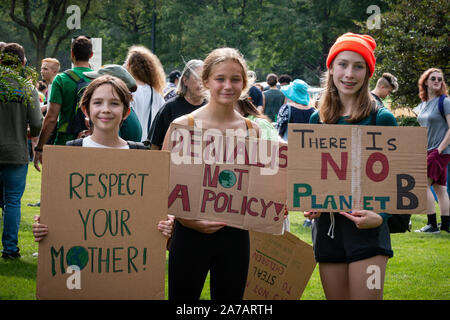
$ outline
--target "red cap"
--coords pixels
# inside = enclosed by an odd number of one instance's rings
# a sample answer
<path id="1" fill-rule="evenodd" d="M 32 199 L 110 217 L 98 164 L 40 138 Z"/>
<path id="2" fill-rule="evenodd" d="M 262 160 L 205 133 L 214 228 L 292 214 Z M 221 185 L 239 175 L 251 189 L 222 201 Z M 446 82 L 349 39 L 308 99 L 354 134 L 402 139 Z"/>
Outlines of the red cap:
<path id="1" fill-rule="evenodd" d="M 330 50 L 327 59 L 326 63 L 328 70 L 336 55 L 343 51 L 353 51 L 359 53 L 363 57 L 367 64 L 369 68 L 371 78 L 373 74 L 375 67 L 376 60 L 374 55 L 374 51 L 376 47 L 376 42 L 371 36 L 367 35 L 362 35 L 350 33 L 346 33 L 339 37 L 333 45 Z"/>

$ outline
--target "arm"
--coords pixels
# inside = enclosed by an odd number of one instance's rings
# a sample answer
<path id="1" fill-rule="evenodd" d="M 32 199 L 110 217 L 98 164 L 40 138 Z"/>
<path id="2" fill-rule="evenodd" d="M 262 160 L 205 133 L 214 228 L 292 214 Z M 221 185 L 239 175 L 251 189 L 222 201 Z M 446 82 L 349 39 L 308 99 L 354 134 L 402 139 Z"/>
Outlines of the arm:
<path id="1" fill-rule="evenodd" d="M 43 126 L 40 134 L 38 143 L 37 144 L 37 148 L 43 148 L 44 144 L 48 141 L 52 133 L 56 126 L 59 113 L 61 109 L 61 105 L 56 103 L 51 102 L 46 116 L 44 119 Z M 42 152 L 36 152 L 34 159 L 34 165 L 36 170 L 40 171 L 39 163 L 43 164 L 42 163 Z"/>

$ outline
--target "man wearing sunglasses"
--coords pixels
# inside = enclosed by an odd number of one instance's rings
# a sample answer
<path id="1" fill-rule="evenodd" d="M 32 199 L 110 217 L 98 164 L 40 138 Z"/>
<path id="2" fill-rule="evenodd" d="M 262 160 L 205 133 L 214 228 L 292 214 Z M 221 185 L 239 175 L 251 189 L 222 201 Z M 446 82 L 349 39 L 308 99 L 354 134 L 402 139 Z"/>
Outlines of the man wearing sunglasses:
<path id="1" fill-rule="evenodd" d="M 34 165 L 37 170 L 40 171 L 39 163 L 42 163 L 42 153 L 44 144 L 48 141 L 55 127 L 57 126 L 57 133 L 54 145 L 65 145 L 66 141 L 72 140 L 78 138 L 73 134 L 69 133 L 67 129 L 69 122 L 75 111 L 77 100 L 77 83 L 64 72 L 57 75 L 53 81 L 51 95 L 49 98 L 49 107 L 46 115 L 35 151 Z M 71 70 L 80 78 L 88 82 L 91 80 L 82 74 L 84 72 L 94 71 L 90 68 L 89 60 L 93 55 L 91 38 L 85 36 L 79 36 L 72 39 L 71 50 L 71 59 L 74 66 Z"/>

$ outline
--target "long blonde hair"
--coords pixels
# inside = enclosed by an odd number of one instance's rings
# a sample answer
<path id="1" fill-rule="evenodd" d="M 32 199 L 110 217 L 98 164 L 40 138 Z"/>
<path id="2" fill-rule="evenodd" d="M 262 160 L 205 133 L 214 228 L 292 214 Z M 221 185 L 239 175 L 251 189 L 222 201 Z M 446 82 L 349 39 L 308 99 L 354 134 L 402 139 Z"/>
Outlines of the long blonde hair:
<path id="1" fill-rule="evenodd" d="M 320 119 L 323 123 L 334 124 L 338 122 L 343 106 L 341 102 L 337 88 L 334 83 L 333 78 L 328 69 L 324 75 L 322 86 L 324 90 L 319 102 L 319 111 Z M 366 67 L 366 75 L 362 86 L 358 92 L 358 96 L 356 102 L 358 108 L 354 108 L 350 116 L 346 121 L 350 123 L 357 123 L 370 115 L 374 108 L 376 108 L 376 103 L 374 99 L 370 94 L 369 85 L 370 72 L 368 67 Z"/>
<path id="2" fill-rule="evenodd" d="M 158 57 L 150 51 L 150 50 L 143 46 L 136 46 L 136 45 L 129 48 L 128 54 L 126 60 L 125 65 L 134 78 L 143 82 L 149 85 L 162 95 L 164 90 L 166 84 L 165 79 L 165 75 L 163 67 Z"/>

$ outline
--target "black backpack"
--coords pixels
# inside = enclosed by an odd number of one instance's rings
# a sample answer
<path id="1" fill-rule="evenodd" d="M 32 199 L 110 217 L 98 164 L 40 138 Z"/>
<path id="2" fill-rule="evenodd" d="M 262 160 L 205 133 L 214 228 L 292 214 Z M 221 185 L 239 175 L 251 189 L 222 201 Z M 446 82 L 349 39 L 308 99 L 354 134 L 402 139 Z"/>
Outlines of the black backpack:
<path id="1" fill-rule="evenodd" d="M 130 149 L 140 149 L 149 150 L 149 147 L 140 142 L 130 141 L 127 140 L 127 142 L 129 146 Z M 66 142 L 66 146 L 73 146 L 82 147 L 82 143 L 84 138 L 80 138 L 78 139 L 77 139 L 69 141 Z"/>
<path id="2" fill-rule="evenodd" d="M 411 214 L 391 214 L 391 215 L 388 220 L 388 225 L 390 233 L 403 233 L 407 231 L 410 231 L 410 222 Z M 371 119 L 371 120 L 369 125 L 376 125 L 376 120 L 378 112 L 381 108 L 375 107 L 377 108 L 374 108 L 370 115 Z M 319 116 L 318 121 L 318 123 L 322 123 Z"/>
<path id="3" fill-rule="evenodd" d="M 72 114 L 67 126 L 66 133 L 71 134 L 77 136 L 80 132 L 88 129 L 85 124 L 85 116 L 81 109 L 80 102 L 83 94 L 86 88 L 89 84 L 90 80 L 88 81 L 81 77 L 76 74 L 73 70 L 70 69 L 63 72 L 68 76 L 74 81 L 75 81 L 77 85 L 75 95 L 75 99 L 76 103 L 72 110 Z"/>

